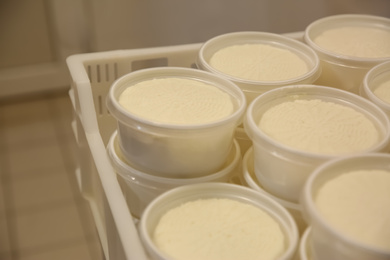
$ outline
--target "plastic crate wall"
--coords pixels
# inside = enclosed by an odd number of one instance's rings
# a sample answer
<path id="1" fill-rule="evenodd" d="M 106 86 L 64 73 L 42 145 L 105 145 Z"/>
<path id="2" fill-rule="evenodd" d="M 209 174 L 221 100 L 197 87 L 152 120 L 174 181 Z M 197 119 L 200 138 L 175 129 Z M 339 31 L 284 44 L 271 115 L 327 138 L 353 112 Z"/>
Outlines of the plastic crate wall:
<path id="1" fill-rule="evenodd" d="M 116 121 L 109 113 L 105 104 L 107 94 L 112 83 L 121 76 L 136 70 L 149 67 L 164 66 L 193 67 L 200 44 L 185 45 L 135 50 L 121 50 L 97 53 L 79 54 L 70 56 L 67 61 L 72 80 L 71 89 L 69 93 L 74 109 L 74 119 L 72 124 L 78 147 L 79 162 L 75 173 L 79 182 L 80 192 L 89 203 L 94 216 L 95 222 L 106 258 L 118 260 L 123 259 L 146 259 L 138 247 L 138 236 L 134 231 L 133 222 L 120 188 L 116 180 L 116 175 L 105 152 L 105 148 L 111 135 L 116 128 Z"/>

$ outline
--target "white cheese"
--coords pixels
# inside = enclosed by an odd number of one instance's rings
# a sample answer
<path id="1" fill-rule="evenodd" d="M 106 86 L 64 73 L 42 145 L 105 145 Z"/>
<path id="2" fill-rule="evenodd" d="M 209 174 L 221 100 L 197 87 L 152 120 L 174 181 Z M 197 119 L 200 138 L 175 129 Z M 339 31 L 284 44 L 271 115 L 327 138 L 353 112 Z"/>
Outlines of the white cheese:
<path id="1" fill-rule="evenodd" d="M 284 48 L 280 48 L 265 44 L 245 44 L 241 45 L 234 45 L 220 49 L 212 56 L 209 62 L 212 67 L 228 75 L 247 80 L 262 81 L 279 81 L 286 80 L 298 77 L 309 71 L 308 67 L 304 60 L 296 54 L 289 50 Z"/>
<path id="2" fill-rule="evenodd" d="M 337 53 L 354 57 L 369 58 L 377 58 L 390 57 L 390 31 L 388 30 L 378 28 L 359 26 L 346 26 L 337 28 L 326 30 L 314 39 L 314 42 L 319 46 L 327 50 Z"/>
<path id="3" fill-rule="evenodd" d="M 274 106 L 267 110 L 262 116 L 259 122 L 258 127 L 267 135 L 271 138 L 283 144 L 299 150 L 321 154 L 336 155 L 360 151 L 368 149 L 378 143 L 380 135 L 374 124 L 368 117 L 352 108 L 331 102 L 326 102 L 318 99 L 310 100 L 299 100 L 289 101 Z"/>
<path id="4" fill-rule="evenodd" d="M 360 170 L 348 172 L 328 181 L 320 187 L 315 197 L 315 202 L 316 206 L 325 219 L 334 227 L 341 232 L 353 239 L 359 241 L 368 245 L 378 247 L 385 250 L 390 250 L 390 172 L 383 170 Z"/>
<path id="5" fill-rule="evenodd" d="M 175 259 L 180 260 L 232 260 L 243 259 L 247 260 L 262 259 L 276 259 L 282 255 L 286 247 L 284 234 L 276 220 L 263 210 L 252 205 L 229 199 L 216 199 L 202 199 L 188 202 L 165 213 L 160 220 L 153 234 L 153 239 L 158 248 Z"/>
<path id="6" fill-rule="evenodd" d="M 144 119 L 155 122 L 181 125 L 204 124 L 220 120 L 229 116 L 234 112 L 234 103 L 230 95 L 217 87 L 200 81 L 182 78 L 176 78 L 162 78 L 143 81 L 127 88 L 119 97 L 119 103 L 129 112 Z"/>

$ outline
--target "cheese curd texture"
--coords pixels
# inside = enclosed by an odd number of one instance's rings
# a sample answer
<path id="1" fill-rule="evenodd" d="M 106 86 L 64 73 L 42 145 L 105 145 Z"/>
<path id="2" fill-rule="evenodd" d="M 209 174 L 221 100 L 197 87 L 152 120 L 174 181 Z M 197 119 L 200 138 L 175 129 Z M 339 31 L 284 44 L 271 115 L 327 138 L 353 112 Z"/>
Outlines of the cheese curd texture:
<path id="1" fill-rule="evenodd" d="M 181 260 L 232 260 L 243 259 L 247 260 L 262 259 L 278 259 L 283 253 L 286 247 L 284 234 L 276 220 L 263 210 L 252 205 L 236 201 L 231 199 L 215 198 L 203 199 L 187 202 L 165 213 L 160 220 L 153 234 L 153 239 L 157 247 L 174 259 Z"/>
<path id="2" fill-rule="evenodd" d="M 242 45 L 234 45 L 220 49 L 212 56 L 209 62 L 212 67 L 228 75 L 247 80 L 262 81 L 279 81 L 286 80 L 298 77 L 309 71 L 308 67 L 304 60 L 291 51 L 283 48 L 280 48 L 265 44 L 244 44 Z"/>
<path id="3" fill-rule="evenodd" d="M 143 81 L 127 88 L 119 97 L 119 102 L 126 110 L 135 115 L 144 119 L 155 122 L 182 125 L 204 124 L 220 120 L 229 116 L 234 112 L 234 103 L 230 95 L 216 87 L 197 80 L 172 77 L 174 78 L 161 78 Z"/>
<path id="4" fill-rule="evenodd" d="M 321 154 L 334 155 L 346 154 L 348 153 L 362 151 L 371 147 L 378 143 L 380 135 L 373 122 L 367 118 L 364 114 L 357 111 L 352 108 L 331 102 L 327 102 L 317 99 L 310 100 L 298 99 L 293 101 L 287 101 L 274 106 L 265 111 L 260 120 L 258 126 L 263 132 L 271 138 L 283 144 L 299 150 Z"/>
<path id="5" fill-rule="evenodd" d="M 374 170 L 358 170 L 344 173 L 328 181 L 320 187 L 314 199 L 316 206 L 321 214 L 332 226 L 351 238 L 371 246 L 390 251 L 390 175 L 390 171 L 372 169 Z"/>
<path id="6" fill-rule="evenodd" d="M 390 31 L 378 28 L 357 26 L 347 26 L 343 27 L 326 30 L 314 39 L 314 42 L 319 46 L 327 50 L 337 53 L 354 57 L 369 58 L 377 58 L 390 57 Z"/>

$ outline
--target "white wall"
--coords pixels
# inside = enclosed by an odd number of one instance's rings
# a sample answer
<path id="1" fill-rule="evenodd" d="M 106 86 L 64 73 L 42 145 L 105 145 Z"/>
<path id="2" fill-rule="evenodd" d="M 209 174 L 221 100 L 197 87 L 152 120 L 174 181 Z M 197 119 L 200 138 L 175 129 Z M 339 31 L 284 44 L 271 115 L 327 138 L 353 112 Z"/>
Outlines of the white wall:
<path id="1" fill-rule="evenodd" d="M 309 23 L 321 17 L 333 14 L 344 13 L 363 13 L 380 15 L 390 17 L 390 0 L 384 0 L 198 0 L 194 1 L 176 0 L 87 0 L 92 13 L 91 22 L 93 28 L 92 41 L 93 49 L 99 51 L 113 49 L 146 47 L 201 42 L 219 34 L 235 31 L 248 30 L 266 31 L 280 33 L 304 30 Z"/>
<path id="2" fill-rule="evenodd" d="M 362 13 L 390 17 L 390 0 L 194 0 L 70 0 L 0 0 L 0 98 L 3 97 L 67 87 L 69 83 L 65 59 L 69 55 L 76 53 L 160 46 L 202 42 L 216 35 L 234 31 L 254 30 L 281 33 L 297 31 L 303 31 L 309 23 L 324 16 L 342 13 Z"/>
<path id="3" fill-rule="evenodd" d="M 29 94 L 61 88 L 68 88 L 70 82 L 65 61 L 66 57 L 74 53 L 88 51 L 87 44 L 88 40 L 84 36 L 87 30 L 83 4 L 85 0 L 0 0 L 0 99 L 11 96 Z"/>
<path id="4" fill-rule="evenodd" d="M 50 43 L 49 30 L 46 19 L 44 2 L 42 0 L 30 1 L 22 1 L 2 0 L 0 4 L 0 31 L 1 35 L 0 46 L 0 68 L 5 68 L 37 63 L 50 62 L 53 58 Z M 37 51 L 38 48 L 42 51 Z"/>

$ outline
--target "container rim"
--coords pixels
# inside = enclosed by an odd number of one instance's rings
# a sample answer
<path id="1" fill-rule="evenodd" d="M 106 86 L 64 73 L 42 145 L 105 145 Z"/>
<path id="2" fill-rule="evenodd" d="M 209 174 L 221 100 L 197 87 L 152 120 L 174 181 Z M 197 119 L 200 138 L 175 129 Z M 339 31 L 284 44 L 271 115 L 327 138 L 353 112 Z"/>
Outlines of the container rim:
<path id="1" fill-rule="evenodd" d="M 372 102 L 360 96 L 347 91 L 330 87 L 310 84 L 303 84 L 301 85 L 294 85 L 284 86 L 267 92 L 260 95 L 252 101 L 250 105 L 248 106 L 244 122 L 244 127 L 246 132 L 253 142 L 257 141 L 256 135 L 264 141 L 280 150 L 299 156 L 303 158 L 323 160 L 328 160 L 340 156 L 340 154 L 336 155 L 323 154 L 319 153 L 309 152 L 293 148 L 277 141 L 265 134 L 257 125 L 252 116 L 252 114 L 256 105 L 261 102 L 264 97 L 270 96 L 278 92 L 282 92 L 291 89 L 297 89 L 301 90 L 313 88 L 336 94 L 342 94 L 348 98 L 347 100 L 341 99 L 345 101 L 351 102 L 351 99 L 361 102 L 373 109 L 385 121 L 385 125 L 379 124 L 383 126 L 382 133 L 382 140 L 373 146 L 361 151 L 351 153 L 343 154 L 343 156 L 358 154 L 365 152 L 372 152 L 386 147 L 390 139 L 390 121 L 385 112 Z"/>
<path id="2" fill-rule="evenodd" d="M 148 231 L 148 223 L 155 210 L 159 208 L 159 204 L 163 202 L 169 208 L 173 208 L 180 203 L 191 201 L 203 198 L 210 198 L 214 197 L 231 199 L 250 204 L 262 209 L 276 219 L 283 228 L 286 239 L 288 242 L 288 246 L 280 259 L 283 260 L 291 259 L 297 250 L 299 237 L 297 225 L 289 212 L 280 204 L 264 194 L 259 193 L 247 187 L 237 185 L 228 183 L 202 183 L 198 184 L 191 184 L 174 188 L 162 194 L 153 200 L 145 209 L 140 220 L 139 227 L 141 238 L 154 254 L 166 256 L 165 254 L 161 252 L 153 242 Z M 159 218 L 162 216 L 155 216 L 154 218 Z"/>
<path id="3" fill-rule="evenodd" d="M 315 43 L 312 34 L 313 30 L 314 30 L 321 26 L 337 22 L 337 25 L 343 24 L 348 25 L 355 21 L 358 24 L 366 26 L 386 29 L 390 31 L 390 19 L 385 17 L 365 14 L 339 14 L 337 15 L 327 16 L 314 21 L 305 28 L 304 35 L 304 41 L 312 48 L 317 52 L 320 57 L 324 56 L 328 62 L 335 63 L 342 61 L 345 66 L 358 67 L 371 67 L 377 64 L 385 61 L 390 59 L 390 56 L 378 58 L 368 58 L 346 55 L 330 51 L 325 48 L 321 47 Z"/>
<path id="4" fill-rule="evenodd" d="M 158 67 L 142 69 L 128 73 L 115 80 L 111 86 L 106 101 L 106 105 L 111 114 L 119 121 L 129 126 L 128 120 L 138 123 L 137 128 L 144 128 L 151 127 L 159 129 L 172 130 L 199 130 L 217 127 L 221 127 L 229 123 L 235 122 L 236 126 L 240 124 L 246 107 L 246 99 L 244 94 L 240 88 L 232 82 L 211 73 L 192 68 L 176 67 Z M 129 112 L 119 104 L 117 99 L 122 92 L 118 88 L 125 88 L 125 86 L 121 85 L 135 78 L 134 83 L 154 78 L 166 78 L 170 77 L 183 77 L 189 79 L 205 82 L 218 88 L 228 94 L 231 98 L 236 100 L 237 109 L 230 115 L 221 119 L 205 124 L 188 124 L 182 125 L 166 123 L 154 122 L 135 115 Z M 221 86 L 227 87 L 227 89 L 222 89 Z"/>
<path id="5" fill-rule="evenodd" d="M 385 160 L 390 161 L 390 154 L 380 153 L 372 153 L 368 154 L 363 154 L 332 159 L 324 163 L 315 169 L 308 178 L 303 188 L 301 195 L 301 203 L 303 207 L 303 212 L 308 221 L 311 225 L 313 230 L 313 218 L 317 219 L 316 223 L 330 232 L 334 236 L 340 237 L 344 242 L 350 245 L 361 248 L 370 252 L 373 252 L 387 256 L 390 256 L 390 250 L 383 249 L 373 246 L 365 244 L 355 239 L 351 236 L 346 235 L 342 233 L 328 222 L 319 212 L 317 208 L 313 199 L 313 185 L 318 177 L 328 168 L 346 161 L 355 160 L 358 158 L 364 159 L 367 158 L 377 158 Z M 389 168 L 390 170 L 390 163 Z"/>
<path id="6" fill-rule="evenodd" d="M 377 96 L 373 93 L 373 89 L 370 88 L 370 83 L 373 79 L 381 74 L 386 73 L 390 74 L 390 59 L 389 61 L 378 64 L 368 71 L 363 80 L 363 82 L 362 86 L 364 91 L 367 96 L 381 107 L 383 107 L 390 111 L 390 103 L 386 102 Z"/>
<path id="7" fill-rule="evenodd" d="M 250 85 L 259 85 L 276 86 L 293 84 L 299 81 L 307 80 L 309 78 L 313 77 L 313 81 L 319 77 L 321 72 L 320 60 L 316 52 L 311 48 L 305 44 L 295 39 L 282 35 L 268 32 L 250 31 L 240 31 L 238 32 L 232 32 L 216 36 L 203 43 L 198 53 L 197 63 L 197 67 L 203 69 L 203 68 L 215 74 L 225 77 L 234 82 Z M 226 40 L 234 39 L 237 38 L 237 44 L 254 43 L 266 43 L 292 51 L 295 53 L 300 53 L 300 56 L 305 56 L 305 62 L 310 59 L 312 60 L 313 64 L 306 73 L 290 79 L 274 81 L 252 80 L 231 76 L 220 71 L 211 66 L 204 56 L 205 50 L 216 43 Z M 250 37 L 257 37 L 259 38 L 248 41 L 243 41 L 239 39 L 243 36 Z M 287 44 L 291 44 L 294 48 L 287 46 Z M 226 46 L 230 46 L 233 44 L 229 44 Z M 301 55 L 304 51 L 304 55 Z"/>
<path id="8" fill-rule="evenodd" d="M 311 234 L 311 228 L 310 226 L 306 228 L 306 229 L 302 235 L 300 240 L 299 249 L 299 255 L 301 259 L 302 260 L 309 260 L 308 255 L 308 247 L 309 241 Z"/>

